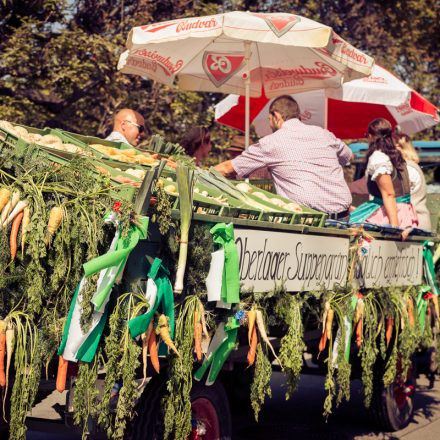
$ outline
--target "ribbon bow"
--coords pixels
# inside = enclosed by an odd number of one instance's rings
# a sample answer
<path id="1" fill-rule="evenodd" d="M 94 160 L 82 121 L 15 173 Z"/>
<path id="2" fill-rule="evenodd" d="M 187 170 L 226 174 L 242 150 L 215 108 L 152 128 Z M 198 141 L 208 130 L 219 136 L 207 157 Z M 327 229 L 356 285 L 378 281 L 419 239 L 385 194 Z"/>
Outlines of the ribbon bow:
<path id="1" fill-rule="evenodd" d="M 157 287 L 157 293 L 155 303 L 150 305 L 149 310 L 144 314 L 136 317 L 128 321 L 128 325 L 131 336 L 134 338 L 146 331 L 155 313 L 160 305 L 163 312 L 169 319 L 170 335 L 172 339 L 174 336 L 175 323 L 174 312 L 174 300 L 173 291 L 169 277 L 170 274 L 167 268 L 163 266 L 161 259 L 155 258 L 148 273 L 148 278 L 153 280 Z"/>
<path id="2" fill-rule="evenodd" d="M 222 280 L 222 286 L 221 297 L 223 302 L 232 304 L 233 303 L 239 303 L 240 300 L 239 295 L 240 288 L 239 269 L 239 258 L 235 243 L 233 224 L 218 223 L 213 227 L 211 228 L 210 232 L 213 236 L 213 241 L 224 248 L 225 257 Z"/>

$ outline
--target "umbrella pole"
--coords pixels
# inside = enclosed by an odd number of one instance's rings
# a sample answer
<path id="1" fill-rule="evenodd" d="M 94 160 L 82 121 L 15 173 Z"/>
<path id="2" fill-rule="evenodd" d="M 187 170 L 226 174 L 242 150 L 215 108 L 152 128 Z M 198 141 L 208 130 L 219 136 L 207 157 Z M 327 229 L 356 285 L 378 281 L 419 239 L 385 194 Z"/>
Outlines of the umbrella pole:
<path id="1" fill-rule="evenodd" d="M 243 78 L 245 82 L 245 149 L 249 148 L 249 142 L 250 120 L 250 74 L 249 70 L 250 48 L 250 42 L 245 40 L 245 71 L 243 75 Z"/>

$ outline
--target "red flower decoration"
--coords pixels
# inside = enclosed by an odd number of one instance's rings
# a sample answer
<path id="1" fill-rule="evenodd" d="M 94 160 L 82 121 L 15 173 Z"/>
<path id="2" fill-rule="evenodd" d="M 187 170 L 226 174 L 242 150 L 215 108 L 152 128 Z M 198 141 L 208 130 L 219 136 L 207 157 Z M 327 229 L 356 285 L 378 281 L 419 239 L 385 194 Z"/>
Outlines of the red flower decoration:
<path id="1" fill-rule="evenodd" d="M 121 206 L 121 202 L 117 201 L 116 201 L 113 206 L 113 211 L 117 213 L 121 212 L 120 211 Z"/>
<path id="2" fill-rule="evenodd" d="M 434 296 L 432 292 L 426 292 L 423 297 L 425 300 L 429 300 L 430 299 Z"/>

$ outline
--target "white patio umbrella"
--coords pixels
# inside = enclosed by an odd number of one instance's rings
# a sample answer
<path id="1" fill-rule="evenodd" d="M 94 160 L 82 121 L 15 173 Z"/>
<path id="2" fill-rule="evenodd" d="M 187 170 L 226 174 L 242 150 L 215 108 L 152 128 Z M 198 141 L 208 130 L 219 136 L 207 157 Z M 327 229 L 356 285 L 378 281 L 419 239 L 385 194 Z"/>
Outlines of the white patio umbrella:
<path id="1" fill-rule="evenodd" d="M 326 88 L 339 88 L 342 82 L 369 76 L 374 60 L 358 50 L 342 39 L 329 27 L 306 18 L 286 13 L 269 14 L 238 11 L 209 16 L 180 19 L 133 28 L 128 37 L 127 46 L 128 50 L 121 55 L 118 67 L 124 73 L 140 75 L 171 86 L 176 79 L 179 87 L 185 90 L 204 91 L 241 94 L 246 96 L 246 114 L 249 115 L 249 96 L 258 97 L 263 92 L 268 98 L 284 94 Z M 249 116 L 246 120 L 246 146 L 249 142 Z"/>
<path id="2" fill-rule="evenodd" d="M 370 121 L 376 118 L 381 117 L 388 119 L 393 126 L 399 125 L 403 132 L 410 135 L 431 127 L 439 123 L 439 117 L 435 106 L 387 70 L 375 64 L 371 76 L 344 83 L 340 89 L 324 89 L 294 94 L 291 96 L 298 102 L 301 112 L 301 118 L 304 123 L 312 125 L 317 125 L 328 129 L 341 138 L 362 138 Z M 215 106 L 215 120 L 224 125 L 244 131 L 245 127 L 244 97 L 237 95 L 229 95 Z M 268 116 L 271 99 L 264 96 L 257 98 L 251 98 L 250 122 L 254 125 L 257 135 L 262 137 L 272 132 L 268 122 Z"/>

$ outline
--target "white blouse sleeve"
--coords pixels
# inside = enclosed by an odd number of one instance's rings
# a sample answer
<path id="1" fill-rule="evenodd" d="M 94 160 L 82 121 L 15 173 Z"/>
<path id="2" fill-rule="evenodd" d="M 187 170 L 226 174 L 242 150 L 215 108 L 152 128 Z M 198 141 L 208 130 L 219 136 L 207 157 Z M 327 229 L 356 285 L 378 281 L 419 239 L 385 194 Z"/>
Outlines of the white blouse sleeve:
<path id="1" fill-rule="evenodd" d="M 384 153 L 380 151 L 375 151 L 369 158 L 366 171 L 368 175 L 370 175 L 372 180 L 375 181 L 378 176 L 381 175 L 387 174 L 391 175 L 393 171 L 393 166 L 389 157 Z"/>
<path id="2" fill-rule="evenodd" d="M 415 168 L 408 163 L 407 164 L 407 168 L 409 177 L 410 185 L 410 193 L 412 194 L 416 192 L 420 189 L 422 182 L 419 174 Z"/>

